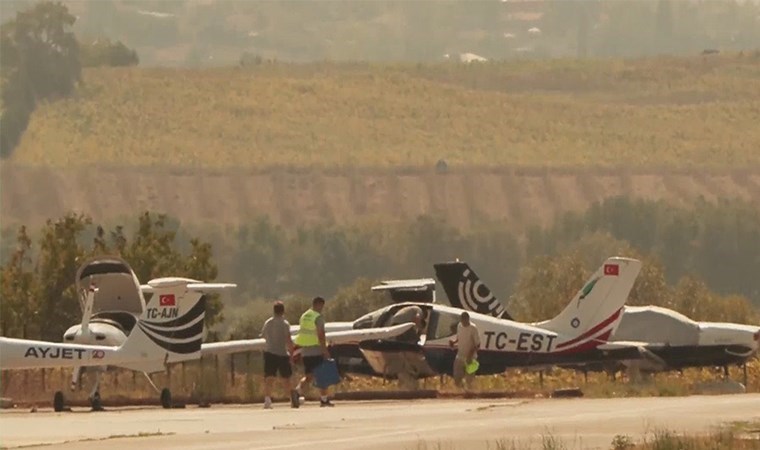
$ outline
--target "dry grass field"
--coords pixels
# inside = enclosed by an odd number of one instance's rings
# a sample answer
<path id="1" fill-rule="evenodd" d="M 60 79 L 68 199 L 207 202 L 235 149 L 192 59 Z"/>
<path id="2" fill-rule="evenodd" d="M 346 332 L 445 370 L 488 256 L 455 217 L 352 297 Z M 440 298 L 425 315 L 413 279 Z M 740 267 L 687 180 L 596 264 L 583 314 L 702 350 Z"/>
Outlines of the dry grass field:
<path id="1" fill-rule="evenodd" d="M 232 168 L 266 169 L 274 167 L 305 168 L 431 166 L 440 159 L 457 166 L 624 167 L 719 168 L 760 166 L 760 62 L 760 53 L 743 55 L 588 62 L 565 61 L 419 65 L 311 64 L 307 65 L 267 64 L 248 69 L 233 68 L 200 70 L 178 69 L 108 68 L 85 70 L 84 84 L 76 97 L 40 106 L 13 158 L 14 163 L 62 168 L 80 166 Z"/>

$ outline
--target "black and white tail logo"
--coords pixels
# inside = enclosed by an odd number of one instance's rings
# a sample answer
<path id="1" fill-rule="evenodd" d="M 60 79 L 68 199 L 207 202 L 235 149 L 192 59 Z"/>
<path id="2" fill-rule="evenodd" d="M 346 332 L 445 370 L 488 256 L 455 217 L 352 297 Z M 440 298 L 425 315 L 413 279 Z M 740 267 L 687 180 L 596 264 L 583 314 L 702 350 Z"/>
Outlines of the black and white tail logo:
<path id="1" fill-rule="evenodd" d="M 167 321 L 156 321 L 144 320 L 138 321 L 138 325 L 148 338 L 156 344 L 169 352 L 180 354 L 188 354 L 200 351 L 202 342 L 202 336 L 204 327 L 205 311 L 205 297 L 203 297 L 185 314 L 175 319 Z"/>
<path id="2" fill-rule="evenodd" d="M 467 267 L 463 273 L 458 285 L 458 291 L 459 297 L 463 303 L 465 308 L 475 312 L 500 317 L 505 311 L 503 306 L 484 283 Z"/>

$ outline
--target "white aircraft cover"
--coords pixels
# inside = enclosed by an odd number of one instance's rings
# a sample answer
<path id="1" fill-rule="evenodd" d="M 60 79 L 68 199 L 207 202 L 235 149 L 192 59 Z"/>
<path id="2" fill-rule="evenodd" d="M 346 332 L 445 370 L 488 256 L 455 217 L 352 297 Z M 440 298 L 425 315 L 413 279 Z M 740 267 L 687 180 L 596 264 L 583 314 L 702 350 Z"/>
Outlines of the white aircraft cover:
<path id="1" fill-rule="evenodd" d="M 698 323 L 682 314 L 665 308 L 655 306 L 633 307 L 626 305 L 621 323 L 610 341 L 616 342 L 621 341 L 641 341 L 649 343 L 677 346 L 694 346 L 699 344 L 699 327 Z"/>

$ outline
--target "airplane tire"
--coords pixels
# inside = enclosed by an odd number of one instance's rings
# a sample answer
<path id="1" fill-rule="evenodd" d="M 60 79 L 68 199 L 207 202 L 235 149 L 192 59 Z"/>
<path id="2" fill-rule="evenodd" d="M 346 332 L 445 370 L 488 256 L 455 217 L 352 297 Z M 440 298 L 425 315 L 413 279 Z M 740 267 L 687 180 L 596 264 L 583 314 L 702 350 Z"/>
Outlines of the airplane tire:
<path id="1" fill-rule="evenodd" d="M 56 391 L 54 395 L 53 403 L 53 407 L 55 412 L 62 412 L 64 409 L 64 405 L 65 401 L 63 393 L 60 391 Z"/>
<path id="2" fill-rule="evenodd" d="M 97 391 L 94 396 L 91 400 L 91 407 L 93 411 L 103 411 L 104 409 L 102 406 L 100 394 Z"/>
<path id="3" fill-rule="evenodd" d="M 160 395 L 160 400 L 161 404 L 164 409 L 169 409 L 172 407 L 171 392 L 169 388 L 163 388 Z"/>

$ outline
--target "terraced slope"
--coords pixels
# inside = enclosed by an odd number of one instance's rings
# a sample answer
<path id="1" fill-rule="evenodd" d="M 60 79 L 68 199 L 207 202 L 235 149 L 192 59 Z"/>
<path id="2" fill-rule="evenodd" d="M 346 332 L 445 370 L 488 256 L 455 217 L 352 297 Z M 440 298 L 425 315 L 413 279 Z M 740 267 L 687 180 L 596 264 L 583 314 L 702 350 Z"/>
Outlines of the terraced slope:
<path id="1" fill-rule="evenodd" d="M 364 220 L 397 220 L 425 214 L 434 214 L 446 219 L 450 224 L 466 229 L 487 221 L 498 221 L 506 226 L 519 229 L 531 224 L 547 223 L 558 213 L 569 210 L 585 210 L 593 201 L 620 194 L 653 199 L 664 199 L 677 205 L 691 202 L 702 196 L 709 200 L 736 198 L 755 201 L 760 208 L 760 170 L 656 171 L 484 169 L 452 170 L 447 174 L 438 174 L 431 170 L 342 170 L 311 172 L 266 171 L 262 172 L 191 170 L 183 171 L 62 169 L 19 167 L 5 164 L 1 168 L 0 214 L 4 226 L 14 223 L 38 224 L 71 210 L 78 210 L 104 221 L 133 214 L 144 209 L 167 212 L 190 224 L 234 225 L 260 215 L 267 215 L 275 222 L 288 226 L 317 222 L 354 223 Z"/>

